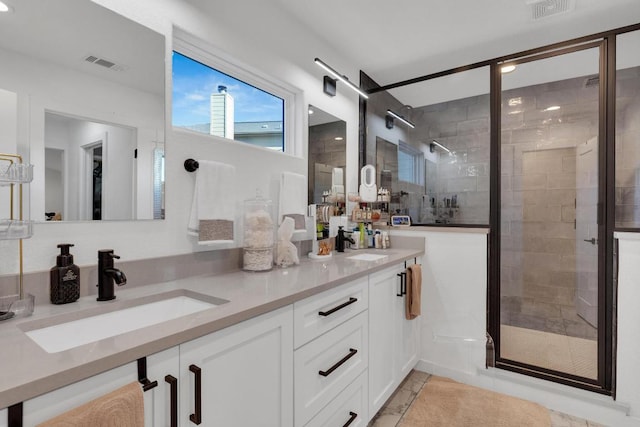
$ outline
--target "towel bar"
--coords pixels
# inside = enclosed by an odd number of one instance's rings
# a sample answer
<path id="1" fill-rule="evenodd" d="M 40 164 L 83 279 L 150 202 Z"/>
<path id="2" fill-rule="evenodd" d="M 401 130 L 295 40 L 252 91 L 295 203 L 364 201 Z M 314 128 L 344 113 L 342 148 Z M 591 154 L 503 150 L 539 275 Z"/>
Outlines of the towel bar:
<path id="1" fill-rule="evenodd" d="M 138 380 L 142 385 L 143 391 L 147 391 L 157 386 L 159 382 L 155 381 L 151 382 L 147 377 L 147 368 L 146 357 L 143 357 L 137 360 L 138 374 Z"/>
<path id="2" fill-rule="evenodd" d="M 189 158 L 184 161 L 184 166 L 185 170 L 189 172 L 193 172 L 197 170 L 199 168 L 199 164 L 196 160 Z"/>

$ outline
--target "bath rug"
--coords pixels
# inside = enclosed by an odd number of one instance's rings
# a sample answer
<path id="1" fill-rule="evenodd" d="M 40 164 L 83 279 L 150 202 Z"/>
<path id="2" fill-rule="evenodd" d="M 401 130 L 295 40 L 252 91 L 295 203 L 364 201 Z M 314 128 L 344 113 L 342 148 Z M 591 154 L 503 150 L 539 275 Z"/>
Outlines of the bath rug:
<path id="1" fill-rule="evenodd" d="M 551 422 L 549 413 L 547 409 L 538 404 L 506 395 L 459 383 L 445 378 L 432 376 L 424 386 L 399 424 L 399 427 L 550 427 Z"/>

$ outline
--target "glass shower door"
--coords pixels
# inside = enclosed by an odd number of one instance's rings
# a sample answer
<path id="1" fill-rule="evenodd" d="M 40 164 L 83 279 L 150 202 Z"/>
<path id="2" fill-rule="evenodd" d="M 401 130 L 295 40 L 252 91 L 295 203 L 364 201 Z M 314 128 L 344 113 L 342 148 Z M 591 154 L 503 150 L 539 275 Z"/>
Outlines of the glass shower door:
<path id="1" fill-rule="evenodd" d="M 597 212 L 599 193 L 598 164 L 598 146 L 600 98 L 599 83 L 599 47 L 591 47 L 560 54 L 552 54 L 513 62 L 517 65 L 514 71 L 502 74 L 501 113 L 500 304 L 499 359 L 521 368 L 593 382 L 598 379 L 598 247 L 599 231 Z"/>

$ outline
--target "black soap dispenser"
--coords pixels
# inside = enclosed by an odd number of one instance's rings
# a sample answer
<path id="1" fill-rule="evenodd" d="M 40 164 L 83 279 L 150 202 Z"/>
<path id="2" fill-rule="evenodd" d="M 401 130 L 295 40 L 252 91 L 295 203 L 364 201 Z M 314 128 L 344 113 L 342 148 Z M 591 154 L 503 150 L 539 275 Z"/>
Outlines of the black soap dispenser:
<path id="1" fill-rule="evenodd" d="M 79 267 L 73 263 L 73 255 L 69 254 L 69 249 L 73 244 L 64 243 L 56 246 L 61 249 L 61 253 L 57 257 L 56 265 L 50 271 L 50 299 L 52 304 L 61 304 L 70 303 L 78 300 L 80 293 L 80 278 Z"/>

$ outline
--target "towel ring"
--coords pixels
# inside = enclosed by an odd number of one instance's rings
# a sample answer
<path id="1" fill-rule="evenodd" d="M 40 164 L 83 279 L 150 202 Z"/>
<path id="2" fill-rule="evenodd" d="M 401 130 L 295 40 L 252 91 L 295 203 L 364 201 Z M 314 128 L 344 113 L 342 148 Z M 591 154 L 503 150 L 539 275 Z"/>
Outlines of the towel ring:
<path id="1" fill-rule="evenodd" d="M 199 164 L 196 160 L 189 158 L 184 161 L 184 167 L 186 171 L 190 172 L 194 172 L 199 168 Z"/>

